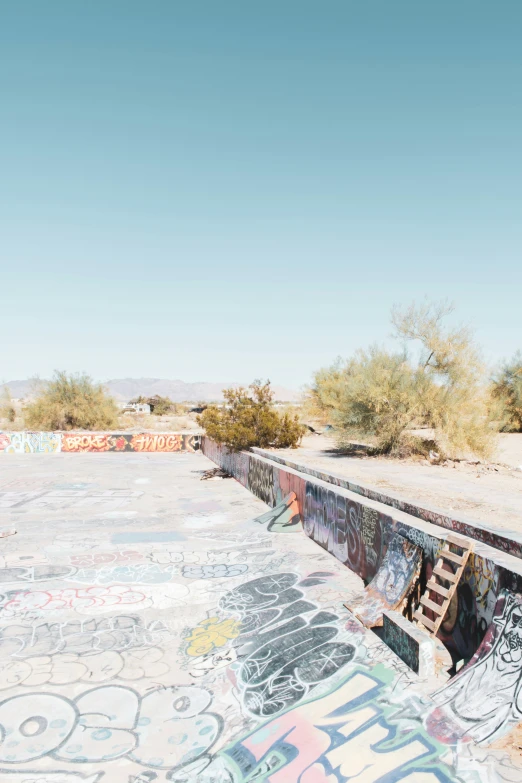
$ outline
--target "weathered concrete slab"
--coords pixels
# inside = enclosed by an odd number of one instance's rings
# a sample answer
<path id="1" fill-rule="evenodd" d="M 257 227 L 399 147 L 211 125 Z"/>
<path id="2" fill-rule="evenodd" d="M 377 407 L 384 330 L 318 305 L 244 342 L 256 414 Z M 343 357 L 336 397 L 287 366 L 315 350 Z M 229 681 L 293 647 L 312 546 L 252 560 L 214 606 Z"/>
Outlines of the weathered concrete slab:
<path id="1" fill-rule="evenodd" d="M 18 535 L 0 540 L 0 782 L 13 783 L 168 783 L 312 783 L 428 783 L 515 780 L 518 773 L 505 753 L 488 751 L 488 764 L 495 760 L 494 777 L 472 743 L 440 742 L 424 718 L 432 706 L 422 683 L 396 655 L 343 608 L 343 602 L 361 589 L 363 581 L 294 526 L 282 532 L 265 505 L 234 481 L 201 482 L 199 472 L 212 466 L 202 454 L 108 454 L 13 455 L 2 464 L 0 491 L 10 494 L 3 515 L 17 524 Z"/>

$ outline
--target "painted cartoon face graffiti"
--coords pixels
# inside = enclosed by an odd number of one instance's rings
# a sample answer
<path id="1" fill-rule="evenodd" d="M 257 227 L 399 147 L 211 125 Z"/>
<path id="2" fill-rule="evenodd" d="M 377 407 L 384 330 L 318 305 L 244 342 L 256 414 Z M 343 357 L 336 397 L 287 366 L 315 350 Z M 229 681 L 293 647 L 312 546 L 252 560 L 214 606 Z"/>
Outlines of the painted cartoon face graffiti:
<path id="1" fill-rule="evenodd" d="M 422 550 L 398 534 L 395 534 L 392 539 L 379 569 L 375 577 L 362 594 L 350 600 L 346 605 L 367 627 L 381 626 L 383 622 L 383 610 L 388 609 L 399 609 L 406 600 L 417 580 L 420 572 L 422 561 Z"/>
<path id="2" fill-rule="evenodd" d="M 438 706 L 428 717 L 428 724 L 441 741 L 465 741 L 490 742 L 522 719 L 522 598 L 504 591 L 498 601 L 493 622 L 476 654 L 450 683 L 434 695 L 433 699 Z"/>

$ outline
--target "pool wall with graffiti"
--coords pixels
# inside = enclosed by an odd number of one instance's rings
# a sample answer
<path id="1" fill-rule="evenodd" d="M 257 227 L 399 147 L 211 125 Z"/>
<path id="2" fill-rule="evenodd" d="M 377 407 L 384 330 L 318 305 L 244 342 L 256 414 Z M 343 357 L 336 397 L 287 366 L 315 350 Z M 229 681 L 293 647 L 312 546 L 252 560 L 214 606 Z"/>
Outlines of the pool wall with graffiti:
<path id="1" fill-rule="evenodd" d="M 129 433 L 107 432 L 67 432 L 22 431 L 18 432 L 0 432 L 0 453 L 8 454 L 15 453 L 52 453 L 63 452 L 74 453 L 97 452 L 193 452 L 200 449 L 201 436 L 193 433 L 165 433 L 151 432 Z"/>
<path id="2" fill-rule="evenodd" d="M 445 530 L 439 526 L 311 476 L 257 454 L 244 452 L 232 453 L 204 436 L 202 443 L 203 453 L 233 476 L 242 484 L 271 507 L 277 506 L 290 492 L 295 492 L 305 534 L 347 566 L 368 584 L 374 577 L 383 561 L 390 541 L 396 532 L 423 550 L 423 562 L 418 591 L 422 592 L 434 568 L 445 539 Z M 479 647 L 493 618 L 496 601 L 504 587 L 516 593 L 522 591 L 522 563 L 519 558 L 477 541 L 438 635 L 456 660 L 471 658 Z"/>
<path id="3" fill-rule="evenodd" d="M 522 559 L 522 536 L 519 532 L 496 527 L 482 521 L 459 517 L 455 517 L 440 509 L 429 507 L 407 499 L 388 494 L 380 489 L 353 481 L 345 477 L 327 473 L 263 449 L 253 448 L 254 453 L 302 473 L 312 476 L 325 482 L 343 488 L 367 498 L 392 507 L 404 512 L 410 515 L 486 544 Z"/>

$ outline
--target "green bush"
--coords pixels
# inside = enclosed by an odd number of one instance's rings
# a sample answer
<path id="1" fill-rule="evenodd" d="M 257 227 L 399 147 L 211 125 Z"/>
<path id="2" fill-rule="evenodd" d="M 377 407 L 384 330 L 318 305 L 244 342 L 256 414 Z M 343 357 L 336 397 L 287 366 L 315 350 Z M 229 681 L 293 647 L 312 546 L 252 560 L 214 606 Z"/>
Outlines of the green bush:
<path id="1" fill-rule="evenodd" d="M 498 374 L 493 378 L 492 387 L 492 396 L 498 407 L 501 431 L 508 432 L 522 432 L 522 353 L 517 352 L 513 358 L 504 364 Z"/>
<path id="2" fill-rule="evenodd" d="M 27 405 L 24 411 L 26 426 L 32 429 L 57 430 L 81 429 L 86 430 L 109 430 L 118 427 L 118 409 L 114 400 L 108 396 L 102 384 L 94 383 L 90 377 L 84 374 L 70 374 L 60 371 L 56 371 L 52 380 L 41 385 L 34 400 Z"/>
<path id="3" fill-rule="evenodd" d="M 323 369 L 316 374 L 315 383 L 311 390 L 311 395 L 316 407 L 335 428 L 340 446 L 345 446 L 349 438 L 364 439 L 369 437 L 375 441 L 380 452 L 390 452 L 396 447 L 404 430 L 410 426 L 420 412 L 420 403 L 414 391 L 414 374 L 403 354 L 393 354 L 374 346 L 367 351 L 358 351 L 353 358 L 343 364 L 339 362 L 331 368 Z"/>
<path id="4" fill-rule="evenodd" d="M 197 417 L 198 424 L 203 427 L 210 438 L 234 451 L 238 451 L 254 447 L 297 448 L 306 429 L 299 422 L 298 416 L 287 413 L 279 415 L 273 407 L 273 393 L 268 382 L 255 381 L 247 388 L 230 388 L 223 391 L 225 402 L 224 407 L 210 406 Z"/>
<path id="5" fill-rule="evenodd" d="M 440 451 L 455 456 L 470 452 L 483 457 L 490 455 L 493 444 L 493 433 L 487 409 L 487 391 L 483 383 L 484 369 L 469 331 L 464 328 L 445 328 L 443 320 L 453 309 L 444 305 L 438 307 L 427 303 L 420 306 L 413 305 L 404 311 L 393 311 L 392 318 L 396 336 L 406 345 L 402 352 L 391 352 L 375 346 L 366 351 L 358 351 L 353 358 L 317 372 L 308 396 L 308 411 L 334 426 L 341 447 L 351 438 L 372 439 L 379 453 L 404 454 L 403 440 L 407 431 L 420 426 L 433 428 Z M 406 349 L 407 344 L 414 344 L 418 349 L 411 356 Z M 409 438 L 408 450 L 416 444 Z"/>

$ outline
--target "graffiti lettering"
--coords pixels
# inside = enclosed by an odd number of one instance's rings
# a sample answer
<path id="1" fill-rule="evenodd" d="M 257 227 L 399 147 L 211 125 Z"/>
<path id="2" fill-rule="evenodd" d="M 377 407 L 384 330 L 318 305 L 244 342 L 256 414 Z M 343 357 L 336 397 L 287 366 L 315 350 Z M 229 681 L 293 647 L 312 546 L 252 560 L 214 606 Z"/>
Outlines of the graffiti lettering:
<path id="1" fill-rule="evenodd" d="M 239 635 L 239 625 L 236 621 L 229 619 L 220 621 L 218 617 L 213 617 L 199 623 L 186 638 L 189 643 L 186 651 L 189 656 L 199 657 L 207 654 L 215 648 L 221 647 Z"/>
<path id="2" fill-rule="evenodd" d="M 61 437 L 60 433 L 46 432 L 19 432 L 15 433 L 4 433 L 0 434 L 0 451 L 7 453 L 33 453 L 38 452 L 53 453 L 61 450 Z"/>
<path id="3" fill-rule="evenodd" d="M 74 574 L 76 569 L 64 566 L 39 565 L 41 566 L 35 566 L 8 568 L 4 568 L 0 570 L 0 583 L 19 582 L 34 582 L 60 578 L 69 578 Z"/>
<path id="4" fill-rule="evenodd" d="M 0 652 L 2 656 L 21 658 L 51 655 L 58 653 L 74 653 L 80 655 L 88 655 L 97 651 L 113 650 L 122 651 L 153 646 L 171 639 L 171 633 L 163 622 L 158 620 L 145 624 L 141 618 L 133 615 L 118 615 L 97 620 L 93 619 L 76 622 L 41 623 L 32 625 L 15 625 L 3 626 L 0 630 Z"/>
<path id="5" fill-rule="evenodd" d="M 69 558 L 71 565 L 78 567 L 93 567 L 106 564 L 128 562 L 137 562 L 144 561 L 146 558 L 144 554 L 138 551 L 128 550 L 118 551 L 89 553 L 83 553 L 80 555 L 71 555 Z"/>
<path id="6" fill-rule="evenodd" d="M 164 652 L 156 647 L 138 650 L 130 650 L 121 652 L 105 651 L 95 654 L 81 656 L 69 653 L 25 658 L 7 662 L 0 671 L 0 690 L 2 690 L 21 685 L 33 688 L 44 684 L 53 685 L 61 685 L 78 682 L 102 683 L 117 678 L 127 681 L 160 677 L 169 671 L 169 666 L 162 661 Z"/>
<path id="7" fill-rule="evenodd" d="M 168 566 L 160 567 L 159 565 L 151 563 L 138 563 L 140 564 L 121 565 L 96 569 L 83 568 L 78 570 L 73 576 L 69 576 L 68 579 L 74 581 L 85 582 L 91 585 L 97 584 L 122 583 L 131 583 L 158 584 L 170 581 L 173 575 L 173 566 Z"/>
<path id="8" fill-rule="evenodd" d="M 324 611 L 317 611 L 316 605 L 304 599 L 304 592 L 299 587 L 313 586 L 324 581 L 322 573 L 312 574 L 297 585 L 299 577 L 291 573 L 280 573 L 252 580 L 231 591 L 220 599 L 220 608 L 240 616 L 240 635 L 234 645 L 241 664 L 238 677 L 246 710 L 256 716 L 272 716 L 291 706 L 307 694 L 311 686 L 325 680 L 354 658 L 355 648 L 352 644 L 332 640 L 338 635 L 337 615 Z"/>
<path id="9" fill-rule="evenodd" d="M 257 729 L 219 754 L 213 763 L 216 769 L 234 770 L 233 780 L 239 783 L 259 779 L 271 783 L 286 783 L 290 781 L 305 780 L 333 783 L 346 783 L 353 780 L 359 783 L 375 783 L 379 781 L 418 781 L 424 783 L 449 783 L 453 778 L 450 769 L 438 761 L 439 748 L 419 726 L 405 736 L 397 732 L 397 726 L 386 715 L 379 698 L 389 678 L 383 668 L 377 676 L 357 669 L 327 694 L 297 706 Z M 222 780 L 228 779 L 224 774 Z"/>
<path id="10" fill-rule="evenodd" d="M 48 756 L 59 761 L 80 763 L 109 762 L 125 757 L 148 768 L 176 770 L 192 763 L 209 750 L 223 731 L 221 717 L 207 711 L 213 697 L 206 689 L 194 686 L 176 686 L 154 690 L 142 697 L 135 691 L 125 686 L 105 685 L 86 691 L 72 701 L 62 696 L 44 692 L 16 695 L 0 703 L 0 724 L 2 737 L 9 737 L 9 742 L 0 744 L 0 762 L 7 766 L 36 760 Z"/>
<path id="11" fill-rule="evenodd" d="M 186 578 L 195 579 L 204 579 L 230 577 L 234 577 L 246 572 L 248 569 L 248 565 L 244 564 L 229 565 L 223 564 L 218 564 L 214 565 L 192 566 L 185 566 L 182 571 L 182 576 Z"/>
<path id="12" fill-rule="evenodd" d="M 132 441 L 132 448 L 136 451 L 155 451 L 168 452 L 181 451 L 183 444 L 181 434 L 164 435 L 164 434 L 143 434 L 133 436 Z"/>
<path id="13" fill-rule="evenodd" d="M 84 612 L 96 609 L 104 609 L 109 611 L 117 606 L 140 603 L 146 599 L 145 594 L 124 586 L 117 585 L 110 587 L 67 588 L 44 591 L 29 591 L 9 593 L 2 597 L 0 601 L 0 616 L 9 617 L 33 611 L 45 611 L 60 610 L 69 608 Z"/>
<path id="14" fill-rule="evenodd" d="M 276 505 L 276 501 L 274 485 L 273 466 L 260 460 L 250 460 L 248 476 L 248 487 L 250 491 L 262 500 L 268 505 L 272 507 Z"/>

